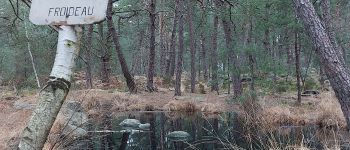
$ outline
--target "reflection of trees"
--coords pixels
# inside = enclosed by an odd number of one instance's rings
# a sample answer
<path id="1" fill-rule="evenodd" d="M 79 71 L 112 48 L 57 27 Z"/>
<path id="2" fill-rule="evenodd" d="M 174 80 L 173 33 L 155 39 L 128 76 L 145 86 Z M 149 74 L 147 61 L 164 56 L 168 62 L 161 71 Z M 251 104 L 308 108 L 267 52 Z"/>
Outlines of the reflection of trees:
<path id="1" fill-rule="evenodd" d="M 129 138 L 130 132 L 124 132 L 122 135 L 121 143 L 119 147 L 119 150 L 125 150 L 127 146 L 127 142 Z"/>

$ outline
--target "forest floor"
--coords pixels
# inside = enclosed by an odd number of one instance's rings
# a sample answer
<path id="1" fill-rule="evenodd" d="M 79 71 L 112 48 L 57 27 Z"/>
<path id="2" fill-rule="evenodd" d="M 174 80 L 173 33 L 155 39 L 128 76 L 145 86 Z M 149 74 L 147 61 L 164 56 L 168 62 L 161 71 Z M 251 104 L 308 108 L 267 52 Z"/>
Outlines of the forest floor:
<path id="1" fill-rule="evenodd" d="M 117 114 L 124 111 L 201 111 L 207 113 L 217 113 L 231 111 L 244 112 L 240 102 L 229 102 L 229 95 L 225 94 L 217 95 L 216 93 L 198 94 L 185 93 L 183 96 L 173 96 L 174 92 L 172 89 L 164 88 L 159 88 L 158 92 L 151 93 L 145 92 L 141 92 L 132 95 L 128 93 L 110 89 L 106 90 L 97 89 L 85 90 L 72 90 L 66 99 L 69 101 L 78 101 L 82 103 L 89 116 L 100 113 L 98 111 L 106 105 L 111 106 L 111 113 Z M 316 96 L 303 97 L 301 106 L 295 106 L 296 96 L 296 92 L 290 92 L 278 94 L 270 94 L 259 97 L 259 103 L 262 109 L 261 113 L 266 121 L 278 126 L 281 125 L 294 125 L 319 124 L 324 122 L 334 124 L 335 122 L 341 127 L 345 127 L 345 120 L 333 92 L 326 91 Z M 0 149 L 8 149 L 16 143 L 21 132 L 35 107 L 37 95 L 35 91 L 23 91 L 20 95 L 16 95 L 15 91 L 7 87 L 0 87 Z"/>

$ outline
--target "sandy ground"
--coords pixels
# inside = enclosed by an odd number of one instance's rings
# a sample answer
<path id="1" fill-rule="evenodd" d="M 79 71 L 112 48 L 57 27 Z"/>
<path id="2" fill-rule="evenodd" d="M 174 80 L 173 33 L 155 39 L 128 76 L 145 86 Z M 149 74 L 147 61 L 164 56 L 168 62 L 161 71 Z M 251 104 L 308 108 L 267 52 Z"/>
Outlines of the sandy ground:
<path id="1" fill-rule="evenodd" d="M 98 113 L 97 111 L 107 105 L 111 107 L 111 113 L 116 113 L 124 111 L 142 111 L 146 110 L 161 111 L 191 111 L 195 110 L 212 113 L 217 113 L 232 110 L 239 110 L 241 105 L 235 104 L 228 104 L 226 100 L 229 96 L 225 95 L 216 95 L 215 93 L 201 94 L 191 94 L 185 93 L 184 96 L 176 97 L 173 96 L 174 91 L 167 89 L 159 89 L 159 92 L 151 93 L 143 92 L 133 95 L 115 90 L 107 90 L 94 89 L 90 90 L 81 90 L 71 91 L 67 98 L 70 101 L 80 101 L 90 115 Z M 286 93 L 279 95 L 270 95 L 259 98 L 259 102 L 263 109 L 262 113 L 270 118 L 269 122 L 275 123 L 277 126 L 285 123 L 302 125 L 308 123 L 317 123 L 323 116 L 328 116 L 338 121 L 340 125 L 345 126 L 345 122 L 338 103 L 332 92 L 322 92 L 319 96 L 304 97 L 302 106 L 294 106 L 296 97 L 294 93 Z M 0 149 L 3 150 L 9 149 L 15 145 L 21 132 L 29 118 L 36 102 L 36 92 L 28 92 L 21 96 L 15 96 L 14 91 L 4 90 L 0 90 Z"/>

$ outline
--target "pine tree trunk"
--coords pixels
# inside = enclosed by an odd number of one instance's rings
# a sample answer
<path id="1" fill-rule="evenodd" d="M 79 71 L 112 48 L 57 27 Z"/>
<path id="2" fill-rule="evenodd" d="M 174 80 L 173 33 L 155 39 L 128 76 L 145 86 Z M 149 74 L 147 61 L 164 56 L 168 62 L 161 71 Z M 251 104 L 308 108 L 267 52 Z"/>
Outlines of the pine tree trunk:
<path id="1" fill-rule="evenodd" d="M 211 56 L 212 62 L 211 60 L 212 74 L 212 80 L 211 91 L 216 91 L 218 94 L 219 89 L 218 84 L 218 63 L 217 61 L 218 57 L 217 50 L 217 46 L 218 28 L 218 15 L 214 16 L 214 23 L 212 35 L 212 47 Z"/>
<path id="2" fill-rule="evenodd" d="M 342 63 L 342 59 L 338 57 L 339 51 L 335 50 L 330 39 L 327 33 L 327 30 L 323 27 L 321 22 L 317 15 L 315 10 L 312 4 L 309 0 L 293 0 L 295 9 L 299 19 L 303 22 L 304 26 L 316 49 L 317 54 L 328 78 L 341 106 L 342 111 L 346 120 L 349 129 L 350 121 L 350 72 L 348 68 Z"/>
<path id="3" fill-rule="evenodd" d="M 297 104 L 300 105 L 301 105 L 301 78 L 300 61 L 300 54 L 299 39 L 299 35 L 296 30 L 295 33 L 295 62 L 296 71 L 297 85 L 297 92 L 298 90 L 297 97 Z"/>
<path id="4" fill-rule="evenodd" d="M 163 78 L 166 72 L 166 55 L 167 57 L 166 48 L 166 44 L 165 37 L 166 39 L 165 32 L 165 27 L 166 29 L 165 22 L 165 18 L 164 20 L 165 13 L 163 12 L 159 12 L 159 39 L 160 51 L 159 49 L 160 55 L 159 66 L 160 72 L 160 74 Z M 159 5 L 161 7 L 163 6 L 164 0 L 160 0 Z"/>
<path id="5" fill-rule="evenodd" d="M 206 39 L 204 33 L 204 31 L 202 31 L 201 36 L 201 57 L 202 61 L 200 62 L 202 62 L 203 72 L 204 81 L 207 81 L 208 79 L 208 61 L 206 55 L 206 47 L 205 42 L 206 44 Z"/>
<path id="6" fill-rule="evenodd" d="M 150 46 L 149 57 L 148 74 L 147 79 L 148 77 L 147 84 L 147 90 L 150 92 L 152 92 L 156 90 L 154 86 L 153 80 L 154 76 L 155 68 L 155 28 L 156 14 L 155 9 L 156 11 L 156 0 L 150 0 L 149 9 L 149 14 L 150 22 L 149 26 L 150 34 Z"/>
<path id="7" fill-rule="evenodd" d="M 233 81 L 233 86 L 235 97 L 237 97 L 241 95 L 243 90 L 242 87 L 240 74 L 240 69 L 239 64 L 238 57 L 235 53 L 233 47 L 233 42 L 231 28 L 232 30 L 232 24 L 224 19 L 222 22 L 223 22 L 223 26 L 225 34 L 227 50 L 228 48 L 233 66 L 233 71 L 231 74 Z"/>
<path id="8" fill-rule="evenodd" d="M 175 2 L 175 6 L 174 19 L 172 31 L 171 35 L 170 50 L 169 54 L 170 52 L 169 58 L 170 56 L 169 60 L 168 58 L 167 67 L 166 73 L 169 79 L 170 78 L 174 75 L 175 70 L 175 66 L 176 60 L 175 62 L 176 56 L 176 52 L 175 48 L 176 44 L 176 30 L 179 17 L 179 0 L 176 0 Z"/>
<path id="9" fill-rule="evenodd" d="M 19 144 L 18 149 L 23 150 L 38 150 L 43 148 L 48 136 L 52 126 L 63 103 L 68 93 L 70 86 L 71 77 L 73 74 L 73 70 L 75 63 L 75 59 L 78 54 L 77 36 L 72 26 L 61 26 L 59 30 L 59 34 L 57 48 L 57 52 L 53 68 L 50 75 L 50 79 L 47 86 L 40 92 L 37 105 L 27 125 L 22 134 L 22 137 Z"/>
<path id="10" fill-rule="evenodd" d="M 104 43 L 102 43 L 106 46 L 102 46 L 101 49 L 101 54 L 102 52 L 100 59 L 101 63 L 100 74 L 102 82 L 103 83 L 109 83 L 110 81 L 110 55 L 111 57 L 110 50 L 109 42 L 110 40 L 110 36 L 109 32 L 106 36 L 108 38 L 104 38 L 103 29 L 103 22 L 102 22 L 98 24 L 98 29 L 100 41 L 104 41 Z"/>
<path id="11" fill-rule="evenodd" d="M 93 26 L 94 25 L 88 25 L 88 31 L 86 43 L 87 44 L 86 49 L 85 57 L 86 63 L 86 74 L 85 72 L 86 88 L 88 89 L 92 89 L 92 79 L 91 62 L 92 61 L 91 59 L 92 55 L 91 50 L 93 49 L 92 42 Z"/>
<path id="12" fill-rule="evenodd" d="M 127 83 L 128 88 L 131 93 L 135 93 L 137 92 L 137 88 L 133 78 L 130 73 L 125 59 L 120 46 L 119 39 L 118 35 L 114 26 L 112 15 L 112 10 L 113 6 L 112 4 L 112 0 L 109 0 L 109 2 L 107 12 L 107 20 L 109 31 L 112 35 L 113 41 L 115 45 L 115 47 L 118 59 L 121 66 L 122 71 Z"/>
<path id="13" fill-rule="evenodd" d="M 176 73 L 175 88 L 175 96 L 181 96 L 181 79 L 183 58 L 184 48 L 184 35 L 183 31 L 184 27 L 184 12 L 183 14 L 184 6 L 184 0 L 179 0 L 178 6 L 179 12 L 179 44 L 178 57 L 176 69 Z"/>
<path id="14" fill-rule="evenodd" d="M 337 52 L 337 55 L 341 62 L 345 64 L 344 56 L 342 47 L 340 46 L 339 45 L 336 39 L 335 31 L 333 26 L 332 23 L 331 8 L 330 4 L 330 0 L 321 0 L 322 17 L 322 21 L 326 31 L 327 32 L 333 47 Z"/>
<path id="15" fill-rule="evenodd" d="M 187 16 L 188 24 L 189 33 L 190 43 L 191 61 L 191 93 L 193 93 L 195 92 L 196 76 L 196 71 L 195 67 L 196 57 L 195 38 L 195 35 L 193 27 L 193 16 L 194 14 L 192 9 L 193 5 L 190 1 L 188 6 L 190 6 L 187 8 L 188 12 Z"/>
<path id="16" fill-rule="evenodd" d="M 232 77 L 233 82 L 233 86 L 235 97 L 237 97 L 241 96 L 243 89 L 242 90 L 241 76 L 240 78 L 241 72 L 238 57 L 238 55 L 236 55 L 233 45 L 233 38 L 232 33 L 233 25 L 231 21 L 226 18 L 224 14 L 222 14 L 221 17 L 223 27 L 225 36 L 226 44 L 227 50 L 228 48 L 229 55 L 233 65 L 233 70 L 231 75 Z M 220 10 L 227 10 L 227 9 L 223 2 L 219 0 L 216 0 L 214 1 L 219 11 Z"/>

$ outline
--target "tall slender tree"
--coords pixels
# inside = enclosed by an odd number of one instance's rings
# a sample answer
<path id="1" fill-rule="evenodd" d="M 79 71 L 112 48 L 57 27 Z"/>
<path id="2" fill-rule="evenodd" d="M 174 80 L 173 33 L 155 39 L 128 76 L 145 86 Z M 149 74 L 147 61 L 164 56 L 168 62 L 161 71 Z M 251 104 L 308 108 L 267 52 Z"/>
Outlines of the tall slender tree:
<path id="1" fill-rule="evenodd" d="M 214 22 L 212 34 L 212 43 L 211 58 L 212 76 L 211 81 L 212 79 L 211 87 L 211 91 L 215 91 L 217 92 L 219 91 L 218 82 L 218 63 L 217 59 L 218 59 L 217 45 L 218 31 L 219 19 L 217 15 L 216 16 L 215 14 L 213 23 Z"/>
<path id="2" fill-rule="evenodd" d="M 85 76 L 86 84 L 86 88 L 91 89 L 92 87 L 92 72 L 91 68 L 92 58 L 92 52 L 91 52 L 93 48 L 92 41 L 93 29 L 93 25 L 91 24 L 92 25 L 88 25 L 88 30 L 86 44 L 87 44 L 86 48 L 85 57 L 86 69 Z"/>
<path id="3" fill-rule="evenodd" d="M 178 22 L 179 16 L 179 6 L 180 0 L 175 0 L 175 5 L 174 18 L 172 30 L 171 35 L 170 47 L 169 58 L 167 61 L 166 73 L 168 77 L 169 78 L 170 78 L 174 75 L 175 69 L 176 63 L 175 65 L 176 53 L 176 30 Z"/>
<path id="4" fill-rule="evenodd" d="M 231 76 L 233 81 L 233 85 L 235 97 L 237 97 L 241 95 L 243 90 L 242 87 L 241 78 L 240 74 L 241 75 L 240 65 L 239 63 L 238 56 L 234 50 L 232 30 L 233 28 L 233 24 L 226 16 L 227 6 L 222 1 L 218 0 L 214 0 L 215 4 L 216 4 L 217 8 L 221 13 L 221 18 L 224 32 L 226 41 L 226 46 L 228 50 L 229 55 L 232 62 L 232 72 Z"/>
<path id="5" fill-rule="evenodd" d="M 181 94 L 181 79 L 183 63 L 184 44 L 184 7 L 184 0 L 179 0 L 178 6 L 179 12 L 179 33 L 178 31 L 179 36 L 178 41 L 179 39 L 179 46 L 177 63 L 176 70 L 175 90 L 175 96 L 180 96 Z"/>
<path id="6" fill-rule="evenodd" d="M 122 69 L 123 74 L 126 80 L 128 88 L 131 93 L 135 93 L 137 92 L 137 88 L 133 78 L 130 73 L 125 59 L 120 46 L 119 39 L 117 32 L 114 26 L 112 15 L 113 8 L 113 4 L 112 0 L 109 0 L 109 2 L 107 12 L 107 20 L 109 31 L 112 35 L 113 41 L 114 42 L 117 55 L 118 59 Z"/>
<path id="7" fill-rule="evenodd" d="M 193 14 L 194 16 L 193 9 L 193 5 L 191 0 L 190 0 L 188 6 L 187 11 L 188 9 L 187 20 L 188 24 L 190 45 L 191 61 L 191 93 L 193 93 L 195 92 L 196 76 L 196 70 L 195 66 L 196 58 L 195 36 L 193 24 Z"/>
<path id="8" fill-rule="evenodd" d="M 150 92 L 152 92 L 156 90 L 154 86 L 153 80 L 155 71 L 155 32 L 156 26 L 155 28 L 156 16 L 156 0 L 149 0 L 149 16 L 150 20 L 149 24 L 150 38 L 150 44 L 149 57 L 148 74 L 147 79 L 148 77 L 147 84 L 147 90 Z"/>

